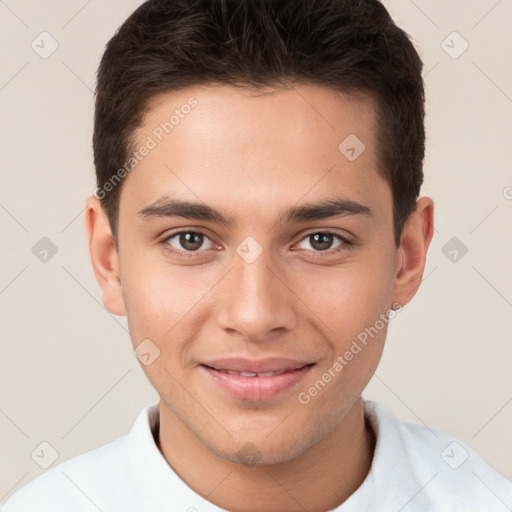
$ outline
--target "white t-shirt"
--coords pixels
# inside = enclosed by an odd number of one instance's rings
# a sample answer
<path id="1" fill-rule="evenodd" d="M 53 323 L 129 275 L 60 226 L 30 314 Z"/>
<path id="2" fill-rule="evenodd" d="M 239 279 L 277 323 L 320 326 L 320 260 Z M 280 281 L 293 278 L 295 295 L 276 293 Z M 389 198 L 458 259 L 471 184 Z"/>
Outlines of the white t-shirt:
<path id="1" fill-rule="evenodd" d="M 365 414 L 376 433 L 376 447 L 370 471 L 361 486 L 343 504 L 336 508 L 335 512 L 503 512 L 512 510 L 512 483 L 493 469 L 469 447 L 447 435 L 423 426 L 401 422 L 382 406 L 374 402 L 364 401 Z M 152 404 L 141 411 L 129 434 L 105 445 L 65 461 L 43 473 L 15 492 L 1 510 L 7 512 L 205 512 L 224 510 L 201 497 L 185 484 L 172 469 L 158 449 L 153 436 L 159 420 L 158 404 Z M 326 461 L 335 470 L 336 460 Z"/>

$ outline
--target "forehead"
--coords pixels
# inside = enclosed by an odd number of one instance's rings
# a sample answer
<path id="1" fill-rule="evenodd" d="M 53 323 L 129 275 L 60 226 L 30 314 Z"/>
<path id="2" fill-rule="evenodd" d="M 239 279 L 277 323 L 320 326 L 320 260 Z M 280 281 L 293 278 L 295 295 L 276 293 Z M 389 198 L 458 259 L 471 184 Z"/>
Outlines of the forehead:
<path id="1" fill-rule="evenodd" d="M 216 200 L 224 206 L 243 204 L 246 215 L 261 214 L 261 205 L 281 207 L 283 202 L 294 204 L 303 198 L 308 201 L 325 197 L 326 193 L 336 192 L 361 203 L 376 200 L 383 191 L 386 199 L 390 199 L 390 190 L 379 174 L 376 150 L 376 112 L 373 97 L 344 93 L 313 85 L 294 85 L 286 89 L 241 89 L 223 85 L 202 85 L 155 96 L 149 104 L 142 125 L 134 134 L 134 149 L 150 147 L 128 175 L 121 196 L 136 208 L 141 208 L 165 195 L 209 203 Z"/>
<path id="2" fill-rule="evenodd" d="M 240 88 L 224 85 L 202 85 L 156 95 L 147 103 L 142 125 L 134 134 L 134 139 L 140 143 L 146 135 L 153 133 L 157 139 L 172 134 L 174 138 L 187 139 L 192 135 L 196 139 L 200 137 L 206 142 L 221 137 L 236 135 L 237 144 L 246 143 L 256 150 L 256 144 L 295 145 L 307 138 L 312 146 L 319 147 L 320 139 L 324 141 L 323 146 L 333 143 L 336 150 L 339 142 L 351 133 L 358 132 L 364 139 L 372 138 L 376 122 L 376 104 L 372 95 L 359 92 L 345 93 L 319 86 L 291 83 L 278 89 L 269 87 L 256 90 L 248 87 Z M 366 141 L 372 147 L 373 139 Z"/>

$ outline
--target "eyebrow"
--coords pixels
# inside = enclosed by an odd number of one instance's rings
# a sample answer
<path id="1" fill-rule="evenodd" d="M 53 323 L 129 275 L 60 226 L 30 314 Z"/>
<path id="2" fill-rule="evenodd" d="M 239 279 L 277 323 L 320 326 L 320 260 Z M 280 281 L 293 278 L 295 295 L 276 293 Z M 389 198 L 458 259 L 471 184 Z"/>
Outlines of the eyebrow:
<path id="1" fill-rule="evenodd" d="M 138 212 L 143 218 L 166 217 L 180 217 L 193 220 L 208 221 L 231 227 L 235 225 L 235 218 L 224 214 L 219 210 L 202 203 L 171 199 L 165 196 Z M 302 221 L 325 219 L 335 217 L 361 214 L 371 216 L 372 212 L 367 206 L 343 197 L 338 197 L 334 199 L 294 206 L 279 213 L 278 221 L 282 223 L 298 223 Z"/>

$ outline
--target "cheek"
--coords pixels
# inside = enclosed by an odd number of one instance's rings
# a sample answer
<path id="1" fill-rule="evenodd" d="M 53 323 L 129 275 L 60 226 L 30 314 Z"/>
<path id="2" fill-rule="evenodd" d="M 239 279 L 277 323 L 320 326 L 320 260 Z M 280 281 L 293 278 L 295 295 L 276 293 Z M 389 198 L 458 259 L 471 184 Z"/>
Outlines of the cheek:
<path id="1" fill-rule="evenodd" d="M 152 357 L 157 356 L 147 364 L 140 358 L 142 369 L 153 386 L 164 396 L 177 392 L 173 376 L 181 372 L 188 359 L 187 352 L 202 320 L 198 321 L 198 305 L 206 291 L 189 280 L 182 278 L 179 270 L 153 265 L 142 266 L 138 269 L 134 266 L 130 267 L 130 272 L 123 281 L 123 294 L 125 300 L 130 335 L 134 349 L 140 346 L 141 353 L 150 352 Z"/>
<path id="2" fill-rule="evenodd" d="M 143 339 L 148 338 L 154 340 L 161 350 L 172 344 L 173 352 L 178 354 L 183 350 L 183 346 L 203 320 L 201 316 L 209 294 L 218 279 L 206 266 L 203 270 L 190 266 L 175 266 L 167 264 L 159 258 L 145 259 L 143 254 L 137 254 L 134 250 L 122 260 L 122 288 L 132 340 L 135 345 Z"/>
<path id="3" fill-rule="evenodd" d="M 387 257 L 381 253 L 365 260 L 359 259 L 342 267 L 325 269 L 322 275 L 318 274 L 302 281 L 302 290 L 296 294 L 307 299 L 303 300 L 315 314 L 309 316 L 330 346 L 330 354 L 323 364 L 323 371 L 331 370 L 331 374 L 324 375 L 326 380 L 332 381 L 331 391 L 349 398 L 353 393 L 362 391 L 378 365 L 384 345 L 389 320 L 386 314 L 391 305 L 393 283 L 392 250 Z M 337 360 L 336 369 L 331 368 Z M 318 403 L 327 399 L 326 395 Z"/>
<path id="4" fill-rule="evenodd" d="M 309 389 L 313 397 L 316 392 L 316 408 L 333 407 L 333 414 L 337 415 L 350 406 L 351 401 L 363 391 L 377 367 L 383 351 L 389 319 L 388 310 L 390 303 L 392 287 L 387 284 L 384 279 L 380 282 L 378 272 L 364 273 L 354 271 L 350 272 L 347 268 L 347 272 L 338 273 L 335 285 L 330 285 L 310 296 L 311 303 L 317 305 L 314 311 L 321 322 L 317 322 L 317 327 L 330 347 L 327 358 L 323 361 L 321 370 Z M 326 382 L 327 393 L 320 393 L 323 387 Z M 333 396 L 338 397 L 332 403 Z"/>
<path id="5" fill-rule="evenodd" d="M 371 325 L 390 307 L 393 288 L 393 274 L 389 259 L 377 259 L 365 265 L 359 262 L 336 268 L 329 268 L 313 273 L 308 277 L 296 281 L 295 285 L 298 297 L 304 297 L 304 303 L 324 322 L 331 332 L 332 336 L 338 335 L 344 339 L 355 336 L 363 329 Z"/>

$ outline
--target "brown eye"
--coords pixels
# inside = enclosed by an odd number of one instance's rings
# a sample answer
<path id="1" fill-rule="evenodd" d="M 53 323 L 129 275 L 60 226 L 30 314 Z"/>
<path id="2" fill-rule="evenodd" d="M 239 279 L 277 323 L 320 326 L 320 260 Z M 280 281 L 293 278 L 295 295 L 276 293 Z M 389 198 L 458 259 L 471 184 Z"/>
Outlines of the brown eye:
<path id="1" fill-rule="evenodd" d="M 328 231 L 323 231 L 319 232 L 311 233 L 301 240 L 299 244 L 299 248 L 315 253 L 325 252 L 327 254 L 332 254 L 343 250 L 348 249 L 352 246 L 351 242 L 340 235 L 336 233 Z M 301 244 L 304 244 L 308 242 L 309 247 L 306 246 L 300 247 Z"/>
<path id="2" fill-rule="evenodd" d="M 177 252 L 196 252 L 200 249 L 210 249 L 213 245 L 207 236 L 199 232 L 189 231 L 181 231 L 183 232 L 176 233 L 168 237 L 164 242 L 169 245 Z M 203 247 L 205 241 L 209 241 L 212 246 Z"/>
<path id="3" fill-rule="evenodd" d="M 319 251 L 323 251 L 331 248 L 333 241 L 334 236 L 330 233 L 318 233 L 311 235 L 309 235 L 311 246 L 315 249 Z"/>
<path id="4" fill-rule="evenodd" d="M 179 236 L 179 244 L 184 248 L 188 250 L 194 251 L 199 249 L 203 243 L 203 235 L 198 233 L 184 233 Z"/>

